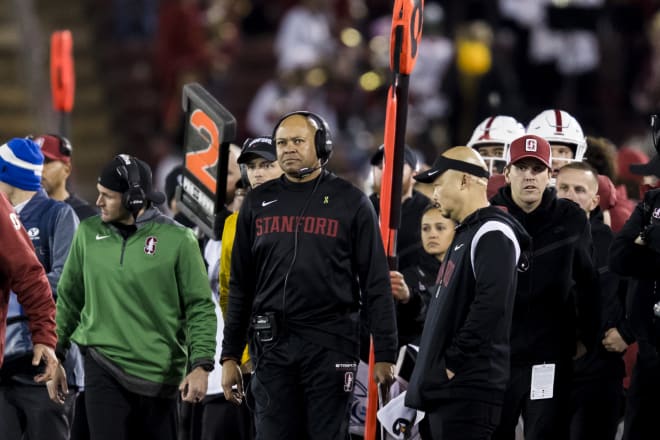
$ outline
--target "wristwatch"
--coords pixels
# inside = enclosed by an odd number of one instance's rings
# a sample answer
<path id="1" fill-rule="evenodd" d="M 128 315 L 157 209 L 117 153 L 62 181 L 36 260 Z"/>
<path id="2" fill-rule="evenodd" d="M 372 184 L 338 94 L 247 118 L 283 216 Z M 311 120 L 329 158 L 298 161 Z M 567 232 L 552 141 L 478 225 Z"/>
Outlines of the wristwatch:
<path id="1" fill-rule="evenodd" d="M 214 368 L 213 364 L 203 364 L 199 365 L 201 368 L 208 372 L 210 372 L 214 370 Z"/>
<path id="2" fill-rule="evenodd" d="M 198 367 L 199 367 L 206 371 L 206 372 L 210 372 L 214 370 L 214 365 L 213 361 L 205 360 L 201 361 L 199 361 L 195 363 L 191 366 L 191 371 Z"/>

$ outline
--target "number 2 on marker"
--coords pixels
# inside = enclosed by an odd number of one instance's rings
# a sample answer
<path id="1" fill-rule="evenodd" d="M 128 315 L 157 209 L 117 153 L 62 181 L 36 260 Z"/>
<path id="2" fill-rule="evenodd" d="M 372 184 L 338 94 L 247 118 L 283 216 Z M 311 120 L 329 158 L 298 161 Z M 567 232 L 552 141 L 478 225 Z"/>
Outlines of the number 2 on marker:
<path id="1" fill-rule="evenodd" d="M 219 154 L 219 131 L 217 126 L 209 116 L 201 110 L 198 109 L 193 112 L 190 118 L 190 124 L 208 144 L 206 148 L 196 151 L 186 153 L 186 168 L 214 195 L 216 191 L 217 183 L 215 176 L 208 170 L 218 164 Z"/>

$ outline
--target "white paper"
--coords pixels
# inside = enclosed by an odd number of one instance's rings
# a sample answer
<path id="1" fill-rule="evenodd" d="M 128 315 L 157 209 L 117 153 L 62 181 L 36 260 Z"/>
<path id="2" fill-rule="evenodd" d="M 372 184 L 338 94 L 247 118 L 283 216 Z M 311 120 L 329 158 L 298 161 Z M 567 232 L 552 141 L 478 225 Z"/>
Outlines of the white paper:
<path id="1" fill-rule="evenodd" d="M 554 380 L 555 368 L 555 364 L 540 364 L 532 366 L 532 372 L 530 396 L 530 400 L 548 399 L 553 397 Z"/>

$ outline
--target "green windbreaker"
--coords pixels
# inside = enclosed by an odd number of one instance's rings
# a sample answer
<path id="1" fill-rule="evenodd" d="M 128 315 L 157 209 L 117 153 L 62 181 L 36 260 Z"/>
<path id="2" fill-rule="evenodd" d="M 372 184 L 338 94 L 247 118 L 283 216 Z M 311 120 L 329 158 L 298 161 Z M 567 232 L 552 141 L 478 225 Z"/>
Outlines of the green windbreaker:
<path id="1" fill-rule="evenodd" d="M 98 215 L 82 221 L 76 233 L 59 282 L 56 319 L 59 344 L 66 348 L 72 340 L 82 346 L 92 347 L 119 367 L 127 374 L 158 384 L 177 385 L 183 379 L 187 361 L 193 363 L 204 360 L 213 361 L 216 345 L 216 316 L 204 263 L 196 239 L 191 230 L 176 223 L 152 207 L 137 219 L 137 231 L 125 240 L 113 226 L 102 222 Z"/>

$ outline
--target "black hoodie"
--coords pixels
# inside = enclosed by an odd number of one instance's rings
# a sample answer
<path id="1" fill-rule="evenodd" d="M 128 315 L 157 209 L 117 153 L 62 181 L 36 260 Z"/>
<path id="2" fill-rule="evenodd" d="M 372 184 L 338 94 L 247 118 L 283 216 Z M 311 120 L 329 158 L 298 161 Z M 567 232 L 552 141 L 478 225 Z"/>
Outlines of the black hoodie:
<path id="1" fill-rule="evenodd" d="M 576 352 L 577 342 L 581 341 L 587 348 L 592 348 L 597 340 L 599 325 L 598 277 L 593 260 L 593 246 L 589 222 L 583 210 L 575 203 L 566 199 L 557 199 L 555 188 L 547 188 L 543 194 L 541 204 L 530 213 L 526 213 L 512 200 L 511 189 L 507 184 L 490 200 L 493 204 L 503 206 L 518 220 L 532 237 L 533 245 L 528 257 L 529 267 L 519 274 L 511 337 L 512 365 L 520 367 L 561 361 L 570 362 Z"/>
<path id="2" fill-rule="evenodd" d="M 442 399 L 459 398 L 501 403 L 509 376 L 509 338 L 517 276 L 517 263 L 522 251 L 529 247 L 529 237 L 518 222 L 498 207 L 485 207 L 469 215 L 456 229 L 456 234 L 440 269 L 441 281 L 431 300 L 422 335 L 420 350 L 407 392 L 406 406 L 428 410 L 437 406 Z M 445 370 L 450 369 L 455 375 L 450 381 Z"/>

